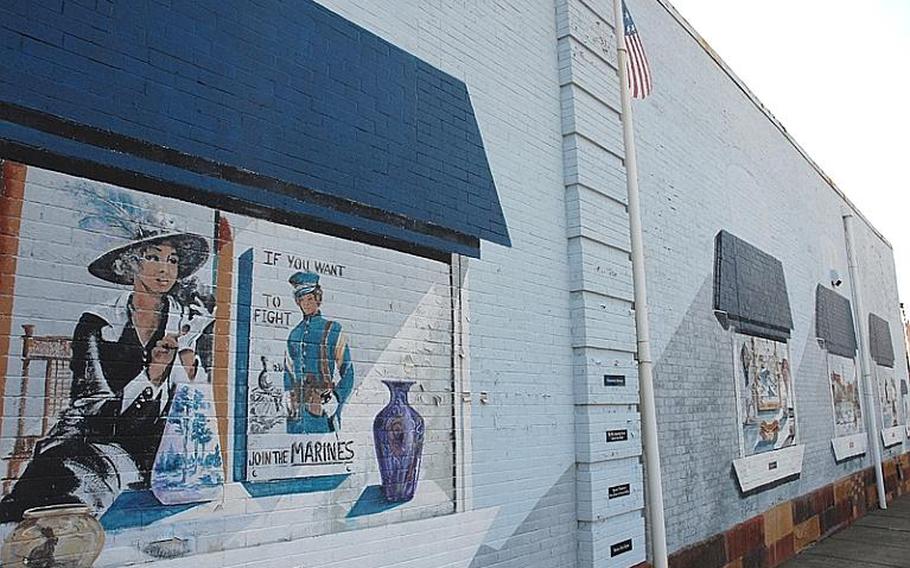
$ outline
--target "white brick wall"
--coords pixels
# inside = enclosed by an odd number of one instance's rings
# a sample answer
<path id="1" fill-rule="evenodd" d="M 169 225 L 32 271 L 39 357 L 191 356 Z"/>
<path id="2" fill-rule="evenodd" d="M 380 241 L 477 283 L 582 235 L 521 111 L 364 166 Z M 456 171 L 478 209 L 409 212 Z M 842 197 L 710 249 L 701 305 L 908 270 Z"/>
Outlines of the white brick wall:
<path id="1" fill-rule="evenodd" d="M 193 536 L 196 556 L 158 563 L 162 566 L 310 566 L 523 568 L 630 567 L 645 558 L 644 504 L 628 228 L 612 3 L 608 0 L 453 2 L 401 2 L 397 0 L 320 0 L 321 4 L 467 83 L 513 243 L 511 249 L 483 242 L 481 259 L 463 259 L 464 338 L 455 356 L 464 372 L 464 430 L 456 434 L 458 513 L 313 537 L 293 507 L 281 509 L 266 522 L 250 521 L 242 499 L 195 522 L 189 529 L 151 530 L 147 538 Z M 801 495 L 869 465 L 868 457 L 835 464 L 830 449 L 833 427 L 823 354 L 814 338 L 814 289 L 836 268 L 846 280 L 839 292 L 849 294 L 841 216 L 848 207 L 657 0 L 629 0 L 654 71 L 655 95 L 635 104 L 660 433 L 669 544 L 671 551 L 718 533 L 784 500 Z M 713 238 L 722 228 L 750 242 L 783 261 L 794 321 L 791 340 L 800 440 L 808 446 L 800 479 L 743 498 L 730 468 L 739 451 L 729 337 L 711 313 Z M 897 302 L 892 251 L 859 222 L 860 273 L 868 310 L 888 319 L 895 339 L 896 376 L 907 377 Z M 134 542 L 112 540 L 105 565 L 120 565 L 142 559 Z M 24 239 L 68 245 L 77 235 L 25 233 Z M 25 272 L 33 293 L 50 302 L 60 299 Z M 628 430 L 629 440 L 606 443 L 606 430 Z M 629 483 L 629 495 L 609 500 L 609 488 Z M 612 556 L 610 547 L 631 539 L 633 550 Z M 625 376 L 625 385 L 605 386 L 604 375 Z M 274 542 L 275 527 L 289 527 L 281 542 Z M 60 266 L 60 281 L 73 278 Z"/>
<path id="2" fill-rule="evenodd" d="M 654 77 L 655 95 L 634 105 L 639 155 L 645 245 L 656 370 L 656 386 L 669 545 L 671 551 L 712 536 L 784 500 L 799 496 L 871 464 L 868 457 L 835 464 L 831 447 L 833 419 L 823 353 L 815 340 L 815 285 L 830 285 L 829 270 L 836 269 L 846 282 L 837 292 L 850 296 L 842 216 L 850 208 L 674 18 L 655 0 L 636 0 L 629 4 L 645 42 Z M 745 497 L 740 494 L 729 464 L 738 454 L 729 338 L 712 315 L 713 238 L 723 228 L 783 261 L 794 324 L 789 345 L 793 363 L 800 442 L 808 445 L 800 479 Z M 857 226 L 862 235 L 861 276 L 868 309 L 892 320 L 892 334 L 899 334 L 898 304 L 891 249 L 858 220 Z M 899 335 L 895 341 L 897 376 L 907 376 Z"/>
<path id="3" fill-rule="evenodd" d="M 529 3 L 516 0 L 467 3 L 418 3 L 405 7 L 399 2 L 324 1 L 324 5 L 467 83 L 514 246 L 509 249 L 482 242 L 481 259 L 467 259 L 469 336 L 467 340 L 472 398 L 471 409 L 472 479 L 470 483 L 475 508 L 497 507 L 499 511 L 483 541 L 486 545 L 472 568 L 524 566 L 575 567 L 574 475 L 562 478 L 575 461 L 573 358 L 569 283 L 572 276 L 566 242 L 566 214 L 554 6 L 551 2 Z M 489 392 L 489 404 L 479 403 L 479 392 Z M 422 566 L 447 566 L 429 562 Z"/>

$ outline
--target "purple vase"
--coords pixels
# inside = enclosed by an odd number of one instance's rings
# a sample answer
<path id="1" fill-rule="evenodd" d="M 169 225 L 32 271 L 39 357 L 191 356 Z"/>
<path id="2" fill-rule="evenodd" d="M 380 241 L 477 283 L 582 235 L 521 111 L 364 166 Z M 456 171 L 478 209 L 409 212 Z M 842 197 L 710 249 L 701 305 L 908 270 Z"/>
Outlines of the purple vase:
<path id="1" fill-rule="evenodd" d="M 386 500 L 392 502 L 403 502 L 413 498 L 417 485 L 424 439 L 424 419 L 408 403 L 407 393 L 415 381 L 398 381 L 384 380 L 383 383 L 390 389 L 390 402 L 377 414 L 373 424 L 374 442 L 382 483 L 382 491 Z"/>

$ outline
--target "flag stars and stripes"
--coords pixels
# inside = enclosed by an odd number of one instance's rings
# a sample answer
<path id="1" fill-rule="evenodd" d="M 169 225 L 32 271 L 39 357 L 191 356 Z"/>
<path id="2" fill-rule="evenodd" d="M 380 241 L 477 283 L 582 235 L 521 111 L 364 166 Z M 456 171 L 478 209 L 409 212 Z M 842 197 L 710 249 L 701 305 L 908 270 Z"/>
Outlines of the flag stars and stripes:
<path id="1" fill-rule="evenodd" d="M 627 51 L 626 66 L 630 92 L 633 98 L 645 98 L 652 92 L 651 74 L 647 59 L 635 24 L 624 2 L 622 3 L 624 27 L 624 44 Z"/>

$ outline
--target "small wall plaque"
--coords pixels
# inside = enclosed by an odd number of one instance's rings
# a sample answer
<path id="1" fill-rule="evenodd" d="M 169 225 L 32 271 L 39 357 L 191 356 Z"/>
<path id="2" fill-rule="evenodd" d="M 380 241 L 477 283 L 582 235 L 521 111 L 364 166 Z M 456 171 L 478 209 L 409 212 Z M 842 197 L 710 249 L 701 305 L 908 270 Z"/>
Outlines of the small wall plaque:
<path id="1" fill-rule="evenodd" d="M 734 460 L 734 468 L 742 492 L 746 493 L 775 482 L 799 475 L 802 470 L 802 464 L 806 446 L 801 444 L 769 452 L 765 452 Z"/>
<path id="2" fill-rule="evenodd" d="M 608 499 L 611 499 L 628 496 L 631 494 L 630 484 L 622 484 L 614 486 L 608 488 Z"/>
<path id="3" fill-rule="evenodd" d="M 633 548 L 632 540 L 629 539 L 624 541 L 611 545 L 610 549 L 611 557 L 614 557 L 621 554 L 631 551 Z"/>
<path id="4" fill-rule="evenodd" d="M 621 375 L 605 374 L 603 377 L 603 382 L 605 387 L 622 387 L 626 386 L 626 379 L 625 375 Z"/>
<path id="5" fill-rule="evenodd" d="M 839 462 L 849 458 L 864 454 L 867 447 L 867 438 L 865 432 L 836 438 L 831 441 L 835 456 L 835 460 Z"/>
<path id="6" fill-rule="evenodd" d="M 623 429 L 621 430 L 610 430 L 606 431 L 606 442 L 608 443 L 624 441 L 628 441 L 628 430 Z"/>

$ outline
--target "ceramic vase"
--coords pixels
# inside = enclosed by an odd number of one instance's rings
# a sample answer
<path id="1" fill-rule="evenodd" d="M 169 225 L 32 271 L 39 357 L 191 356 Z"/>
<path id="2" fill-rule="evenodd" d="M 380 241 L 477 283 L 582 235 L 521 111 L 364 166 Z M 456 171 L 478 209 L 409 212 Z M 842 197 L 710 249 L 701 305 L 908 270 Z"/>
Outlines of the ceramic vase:
<path id="1" fill-rule="evenodd" d="M 90 508 L 85 505 L 62 504 L 32 508 L 25 511 L 22 520 L 3 544 L 2 565 L 9 568 L 62 567 L 73 568 L 91 568 L 103 548 L 105 537 L 102 527 L 92 514 Z"/>
<path id="2" fill-rule="evenodd" d="M 382 483 L 382 493 L 388 502 L 402 502 L 411 500 L 414 496 L 418 481 L 425 431 L 424 420 L 416 410 L 411 407 L 408 401 L 408 391 L 415 381 L 401 381 L 383 380 L 390 392 L 390 401 L 375 417 L 373 425 L 374 442 Z"/>

